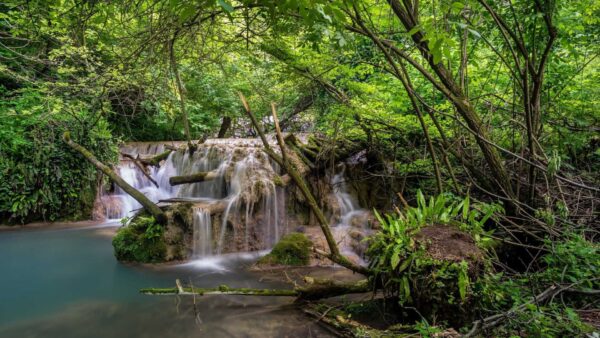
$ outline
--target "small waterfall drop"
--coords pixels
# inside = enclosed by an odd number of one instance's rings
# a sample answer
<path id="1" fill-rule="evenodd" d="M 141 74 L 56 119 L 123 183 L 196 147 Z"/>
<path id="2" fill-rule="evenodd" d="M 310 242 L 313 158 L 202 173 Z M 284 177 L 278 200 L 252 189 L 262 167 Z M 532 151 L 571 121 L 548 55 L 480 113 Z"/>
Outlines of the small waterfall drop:
<path id="1" fill-rule="evenodd" d="M 213 255 L 212 234 L 212 222 L 210 212 L 207 211 L 201 208 L 193 208 L 193 258 L 197 258 L 209 256 Z"/>
<path id="2" fill-rule="evenodd" d="M 349 192 L 345 176 L 345 166 L 342 165 L 340 171 L 333 175 L 330 182 L 333 188 L 333 193 L 338 204 L 339 208 L 339 217 L 337 222 L 332 228 L 333 234 L 343 254 L 350 256 L 355 256 L 360 263 L 365 263 L 357 254 L 355 249 L 352 245 L 351 231 L 356 230 L 367 231 L 367 218 L 368 212 L 360 207 L 357 201 Z"/>

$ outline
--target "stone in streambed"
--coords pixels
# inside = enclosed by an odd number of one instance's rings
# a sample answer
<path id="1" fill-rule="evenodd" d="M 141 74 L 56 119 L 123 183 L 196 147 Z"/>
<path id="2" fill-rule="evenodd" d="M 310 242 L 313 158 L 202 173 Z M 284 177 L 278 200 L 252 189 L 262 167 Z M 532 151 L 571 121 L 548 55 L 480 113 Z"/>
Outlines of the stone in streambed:
<path id="1" fill-rule="evenodd" d="M 260 259 L 257 263 L 259 265 L 264 265 L 275 266 L 279 265 L 300 266 L 304 266 L 309 264 L 310 260 L 311 249 L 313 244 L 303 233 L 290 233 L 282 238 L 274 247 L 270 253 Z"/>

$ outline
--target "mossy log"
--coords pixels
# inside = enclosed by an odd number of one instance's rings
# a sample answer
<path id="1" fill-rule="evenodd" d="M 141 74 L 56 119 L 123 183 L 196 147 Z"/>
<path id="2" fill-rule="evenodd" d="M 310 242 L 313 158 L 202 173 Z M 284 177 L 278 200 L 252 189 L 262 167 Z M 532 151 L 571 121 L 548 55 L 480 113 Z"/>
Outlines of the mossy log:
<path id="1" fill-rule="evenodd" d="M 138 156 L 138 161 L 145 165 L 155 166 L 155 167 L 159 165 L 162 161 L 167 159 L 173 150 L 169 149 L 168 149 L 163 152 L 154 156 L 150 157 L 146 157 Z"/>
<path id="2" fill-rule="evenodd" d="M 67 145 L 82 155 L 98 169 L 108 176 L 111 180 L 142 205 L 155 219 L 158 224 L 165 224 L 167 220 L 166 216 L 162 210 L 142 193 L 130 185 L 117 174 L 107 166 L 101 162 L 87 149 L 75 142 L 71 140 L 69 131 L 63 134 L 63 139 Z"/>
<path id="3" fill-rule="evenodd" d="M 193 183 L 202 182 L 212 180 L 218 177 L 218 173 L 214 171 L 208 172 L 199 172 L 194 174 L 182 176 L 173 176 L 169 178 L 169 182 L 171 186 Z"/>
<path id="4" fill-rule="evenodd" d="M 224 285 L 214 288 L 196 288 L 192 286 L 188 287 L 182 287 L 180 281 L 176 279 L 176 287 L 166 288 L 146 288 L 140 289 L 140 293 L 148 295 L 231 295 L 258 296 L 277 296 L 296 297 L 296 301 L 308 301 L 334 297 L 347 294 L 364 293 L 372 291 L 367 280 L 363 280 L 352 283 L 343 283 L 332 280 L 315 280 L 311 278 L 307 278 L 309 284 L 305 286 L 299 286 L 293 289 L 265 289 L 243 288 L 234 288 Z"/>
<path id="5" fill-rule="evenodd" d="M 344 283 L 333 280 L 313 279 L 308 277 L 304 280 L 310 283 L 306 286 L 302 287 L 298 287 L 295 289 L 298 294 L 298 300 L 304 301 L 305 300 L 315 300 L 334 297 L 342 295 L 351 294 L 371 292 L 372 289 L 367 279 L 364 279 L 357 282 L 349 283 Z"/>
<path id="6" fill-rule="evenodd" d="M 295 290 L 275 289 L 263 289 L 241 288 L 232 288 L 225 286 L 221 286 L 216 288 L 200 288 L 184 287 L 180 289 L 176 287 L 168 288 L 150 288 L 140 289 L 140 293 L 150 295 L 228 295 L 260 296 L 280 296 L 293 297 L 297 296 L 297 292 Z"/>

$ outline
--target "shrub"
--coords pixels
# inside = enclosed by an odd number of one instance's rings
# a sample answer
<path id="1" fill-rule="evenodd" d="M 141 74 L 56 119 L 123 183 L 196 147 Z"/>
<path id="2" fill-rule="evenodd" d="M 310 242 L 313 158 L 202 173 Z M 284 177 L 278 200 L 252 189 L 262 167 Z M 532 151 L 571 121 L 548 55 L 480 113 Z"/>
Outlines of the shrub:
<path id="1" fill-rule="evenodd" d="M 531 299 L 545 289 L 553 285 L 569 286 L 580 290 L 600 290 L 600 282 L 598 278 L 600 262 L 600 251 L 598 245 L 587 240 L 579 234 L 566 234 L 564 241 L 546 241 L 543 249 L 548 252 L 540 260 L 543 264 L 538 271 L 521 274 L 491 274 L 479 280 L 474 286 L 475 292 L 479 294 L 478 298 L 481 302 L 478 306 L 483 314 L 498 313 L 525 304 L 524 310 L 509 318 L 493 331 L 493 336 L 508 336 L 515 335 L 531 337 L 573 337 L 582 336 L 592 329 L 582 322 L 574 308 L 580 308 L 591 300 L 583 293 L 567 293 L 536 304 L 531 303 Z"/>
<path id="2" fill-rule="evenodd" d="M 370 266 L 381 280 L 385 292 L 390 296 L 398 297 L 400 303 L 415 306 L 424 316 L 457 322 L 468 316 L 469 308 L 466 304 L 472 301 L 471 281 L 479 276 L 485 260 L 482 249 L 492 243 L 484 229 L 484 224 L 496 212 L 502 210 L 498 205 L 470 204 L 469 197 L 459 201 L 448 194 L 430 198 L 428 204 L 423 194 L 419 191 L 417 197 L 418 205 L 407 209 L 395 215 L 388 215 L 384 218 L 375 212 L 377 218 L 381 225 L 381 230 L 369 239 L 370 245 L 367 254 L 370 260 Z"/>
<path id="3" fill-rule="evenodd" d="M 38 220 L 49 220 L 86 218 L 90 216 L 96 192 L 97 171 L 93 166 L 85 161 L 62 141 L 63 131 L 70 130 L 74 140 L 90 150 L 102 161 L 116 160 L 116 149 L 105 121 L 97 118 L 84 107 L 76 104 L 69 105 L 58 98 L 47 99 L 42 92 L 32 89 L 22 89 L 17 96 L 14 92 L 10 100 L 2 100 L 2 92 L 0 86 L 0 222 L 23 223 Z M 65 115 L 64 111 L 73 111 Z"/>

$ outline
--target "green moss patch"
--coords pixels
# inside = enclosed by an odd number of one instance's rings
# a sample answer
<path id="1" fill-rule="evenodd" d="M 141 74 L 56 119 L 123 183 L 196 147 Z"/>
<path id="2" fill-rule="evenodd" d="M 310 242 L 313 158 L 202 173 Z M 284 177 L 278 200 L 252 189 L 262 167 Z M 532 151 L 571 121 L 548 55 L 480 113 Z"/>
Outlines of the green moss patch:
<path id="1" fill-rule="evenodd" d="M 119 229 L 112 242 L 115 252 L 115 257 L 120 261 L 132 262 L 153 263 L 164 261 L 166 254 L 166 245 L 163 238 L 164 228 L 155 222 L 154 217 L 137 216 L 130 224 Z"/>
<path id="2" fill-rule="evenodd" d="M 275 246 L 269 254 L 261 258 L 258 262 L 259 264 L 270 265 L 282 265 L 301 266 L 309 264 L 311 247 L 312 247 L 312 243 L 303 233 L 290 233 L 282 238 Z"/>

